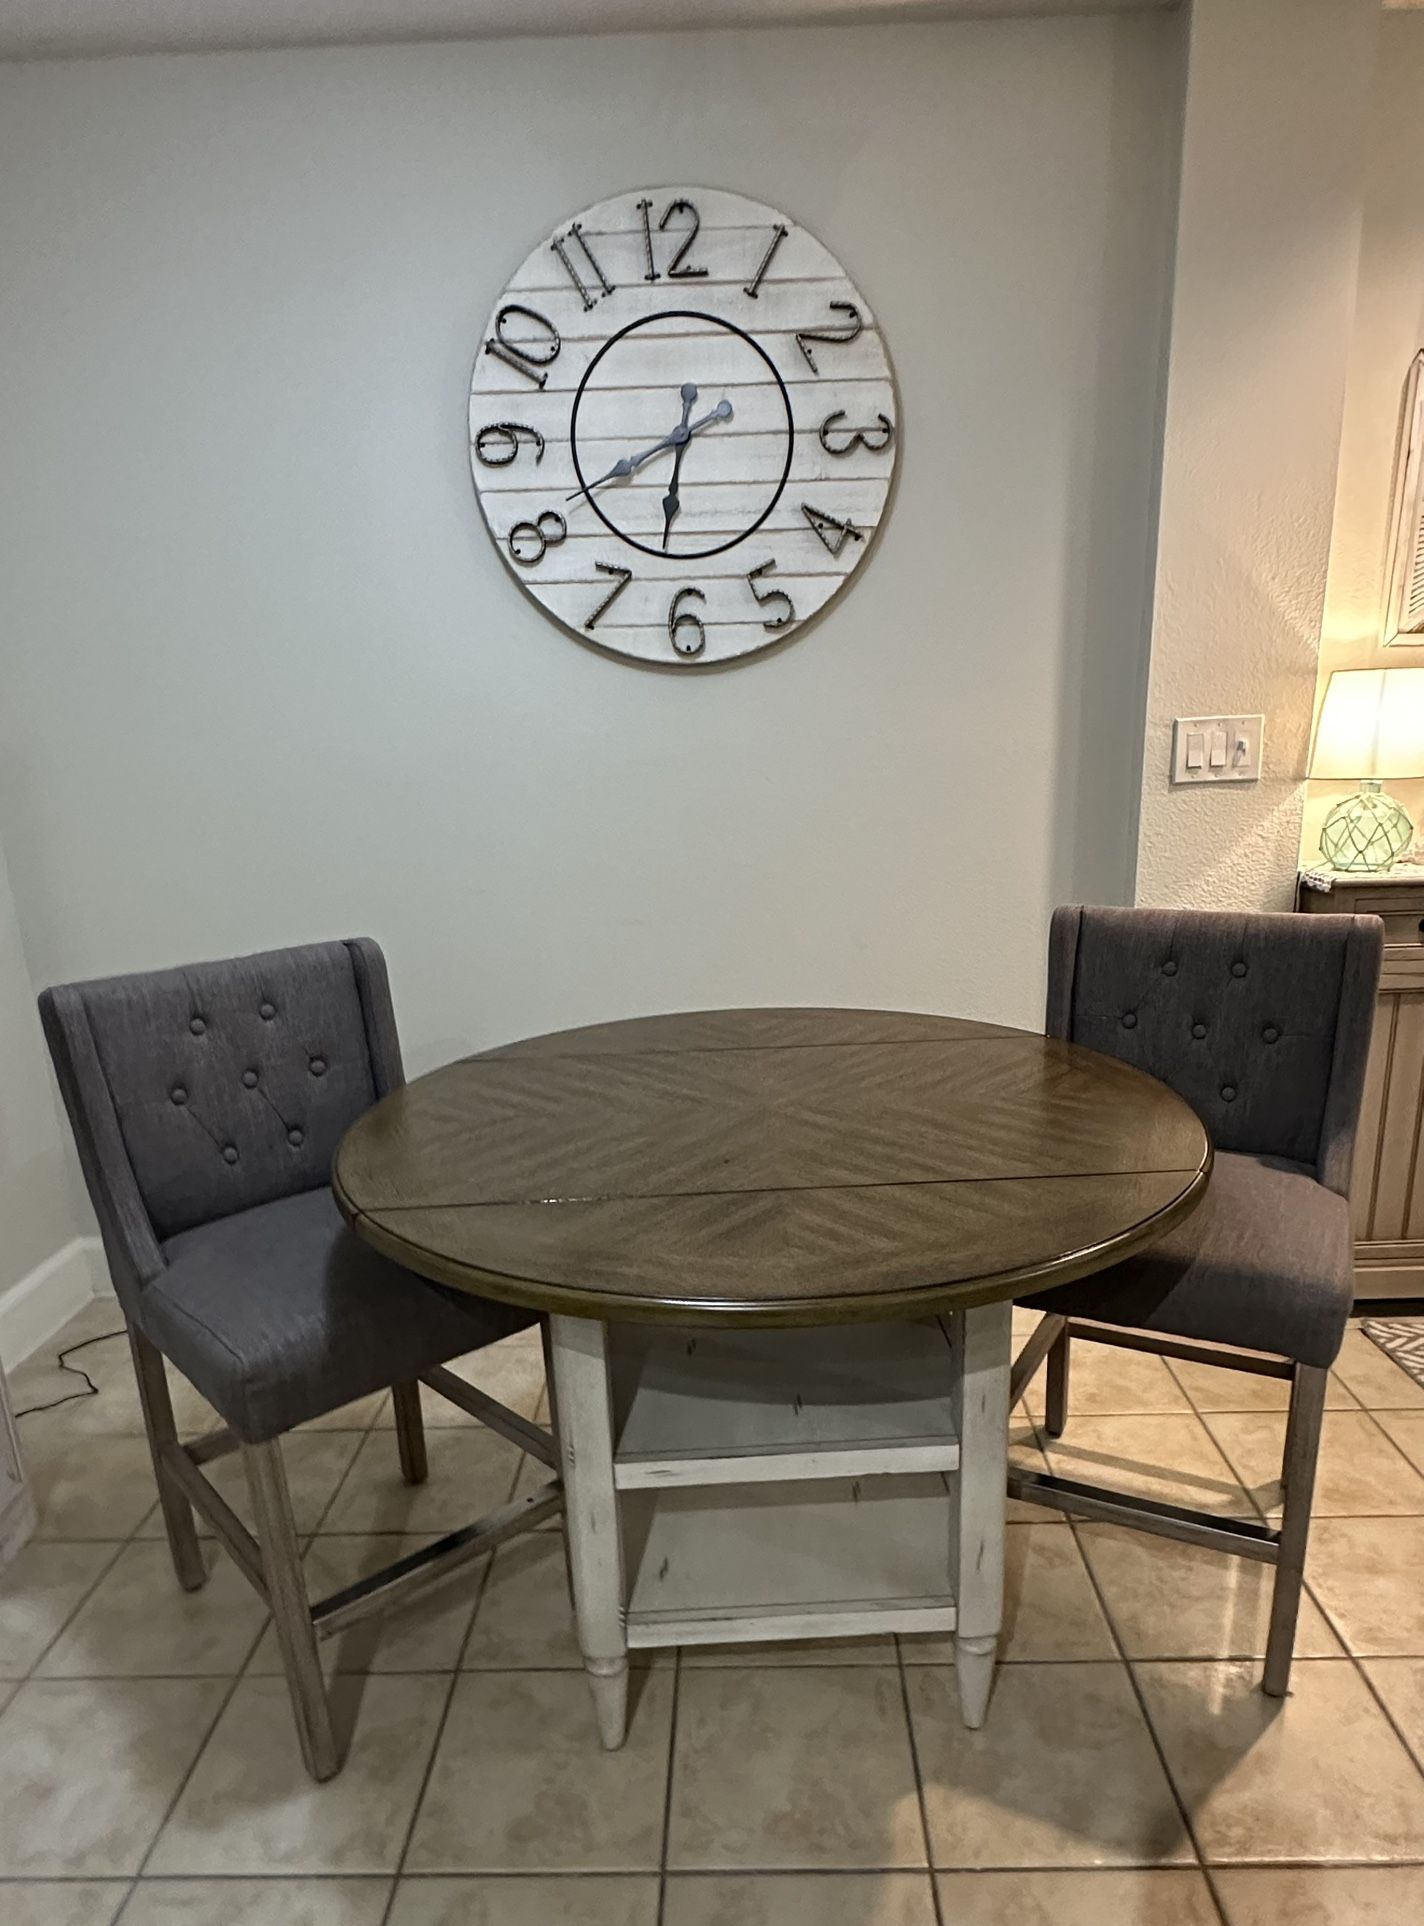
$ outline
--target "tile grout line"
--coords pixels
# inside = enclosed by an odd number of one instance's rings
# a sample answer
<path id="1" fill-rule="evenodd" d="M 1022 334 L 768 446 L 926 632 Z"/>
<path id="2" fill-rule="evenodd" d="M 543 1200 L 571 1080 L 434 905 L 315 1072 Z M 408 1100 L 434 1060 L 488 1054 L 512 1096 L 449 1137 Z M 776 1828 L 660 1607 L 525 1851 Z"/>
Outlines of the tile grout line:
<path id="1" fill-rule="evenodd" d="M 412 1807 L 404 1838 L 392 1869 L 390 1890 L 378 1926 L 387 1926 L 394 1908 L 419 1820 L 427 1795 L 470 1643 L 473 1637 L 500 1547 L 496 1547 L 485 1559 L 472 1612 L 456 1653 L 446 1693 Z M 523 1472 L 527 1454 L 517 1456 L 504 1503 L 510 1502 Z"/>
<path id="2" fill-rule="evenodd" d="M 683 1647 L 673 1647 L 673 1672 L 666 1783 L 665 1787 L 656 1914 L 656 1926 L 664 1926 L 669 1871 L 668 1866 L 678 1730 L 678 1719 L 683 1653 Z"/>
<path id="3" fill-rule="evenodd" d="M 1372 1679 L 1361 1657 L 1356 1653 L 1337 1620 L 1307 1582 L 1304 1587 L 1339 1644 L 1345 1657 L 1354 1668 L 1369 1695 L 1375 1702 L 1389 1727 L 1420 1774 L 1424 1777 L 1424 1759 L 1408 1740 Z"/>
<path id="4" fill-rule="evenodd" d="M 1179 1814 L 1196 1863 L 1222 1926 L 1230 1926 L 1230 1920 L 1211 1870 L 1204 1856 L 1194 1823 L 1168 1763 L 1164 1747 L 1151 1717 L 1132 1662 L 1129 1658 L 1103 1589 L 1082 1544 L 1078 1521 L 1070 1515 L 1068 1522 L 1081 1563 L 1086 1571 L 1135 1701 Z"/>
<path id="5" fill-rule="evenodd" d="M 906 1726 L 922 1831 L 926 1867 L 935 1926 L 945 1926 L 929 1823 L 918 1745 L 910 1699 L 907 1673 L 901 1636 L 893 1634 L 902 1705 Z"/>

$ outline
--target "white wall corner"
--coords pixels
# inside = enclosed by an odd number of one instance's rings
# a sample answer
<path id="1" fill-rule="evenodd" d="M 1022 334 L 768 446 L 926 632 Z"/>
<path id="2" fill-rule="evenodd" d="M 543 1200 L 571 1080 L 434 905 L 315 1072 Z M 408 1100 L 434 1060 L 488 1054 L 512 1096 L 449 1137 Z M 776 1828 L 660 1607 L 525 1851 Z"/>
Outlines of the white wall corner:
<path id="1" fill-rule="evenodd" d="M 1195 0 L 1191 12 L 1139 830 L 1136 901 L 1147 904 L 1251 908 L 1289 908 L 1298 855 L 1355 297 L 1366 170 L 1368 107 L 1379 10 L 1371 0 Z M 1173 717 L 1260 712 L 1267 718 L 1262 778 L 1251 785 L 1172 787 L 1169 779 Z"/>
<path id="2" fill-rule="evenodd" d="M 0 1295 L 0 1362 L 8 1373 L 35 1353 L 78 1312 L 97 1297 L 111 1298 L 114 1292 L 99 1238 L 86 1236 L 73 1238 Z"/>

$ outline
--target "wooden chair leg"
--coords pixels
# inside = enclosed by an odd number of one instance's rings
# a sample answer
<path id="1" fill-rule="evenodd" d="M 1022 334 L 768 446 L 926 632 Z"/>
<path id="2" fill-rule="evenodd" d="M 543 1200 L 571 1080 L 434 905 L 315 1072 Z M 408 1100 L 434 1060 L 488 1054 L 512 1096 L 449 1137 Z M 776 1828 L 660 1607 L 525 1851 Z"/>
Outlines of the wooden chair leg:
<path id="1" fill-rule="evenodd" d="M 1070 1337 L 1066 1326 L 1048 1351 L 1045 1402 L 1045 1428 L 1050 1437 L 1061 1437 L 1067 1423 L 1070 1368 Z"/>
<path id="2" fill-rule="evenodd" d="M 128 1336 L 145 1427 L 168 1544 L 178 1582 L 186 1592 L 202 1588 L 208 1575 L 191 1503 L 161 1456 L 162 1447 L 178 1443 L 178 1435 L 163 1358 L 153 1343 L 129 1323 Z"/>
<path id="3" fill-rule="evenodd" d="M 1270 1697 L 1285 1697 L 1289 1686 L 1303 1578 L 1328 1376 L 1326 1369 L 1297 1364 L 1293 1376 L 1283 1464 L 1283 1512 L 1262 1689 Z"/>
<path id="4" fill-rule="evenodd" d="M 334 1777 L 340 1763 L 305 1582 L 280 1443 L 276 1440 L 257 1445 L 241 1446 L 271 1612 L 293 1708 L 303 1760 L 310 1775 L 319 1782 Z"/>
<path id="5" fill-rule="evenodd" d="M 411 1381 L 394 1385 L 392 1395 L 397 1444 L 402 1475 L 407 1485 L 419 1485 L 428 1478 L 428 1462 L 419 1383 Z"/>

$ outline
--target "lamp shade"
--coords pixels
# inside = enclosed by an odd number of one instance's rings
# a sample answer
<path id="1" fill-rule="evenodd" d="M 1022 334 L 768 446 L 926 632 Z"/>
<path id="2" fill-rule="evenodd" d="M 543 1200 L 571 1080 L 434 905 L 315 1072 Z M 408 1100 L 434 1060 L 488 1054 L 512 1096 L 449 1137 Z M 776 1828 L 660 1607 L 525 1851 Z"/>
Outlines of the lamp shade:
<path id="1" fill-rule="evenodd" d="M 1313 778 L 1380 779 L 1424 776 L 1424 668 L 1335 671 L 1331 676 L 1319 717 L 1309 772 Z"/>

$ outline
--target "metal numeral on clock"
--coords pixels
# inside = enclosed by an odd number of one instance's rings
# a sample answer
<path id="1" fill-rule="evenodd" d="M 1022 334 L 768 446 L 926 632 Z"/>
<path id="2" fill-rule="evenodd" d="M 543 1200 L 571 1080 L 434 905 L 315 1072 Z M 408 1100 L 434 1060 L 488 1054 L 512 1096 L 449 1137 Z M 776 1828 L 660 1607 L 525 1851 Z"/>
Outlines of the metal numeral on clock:
<path id="1" fill-rule="evenodd" d="M 496 316 L 494 334 L 485 344 L 485 352 L 498 358 L 514 368 L 541 389 L 546 386 L 547 376 L 543 371 L 558 357 L 562 343 L 555 325 L 539 312 L 516 302 L 502 307 Z M 532 345 L 517 345 L 506 338 L 506 328 L 512 316 L 522 316 L 546 332 L 546 339 L 541 345 L 548 350 L 544 353 L 536 353 Z"/>
<path id="2" fill-rule="evenodd" d="M 845 428 L 839 431 L 848 438 L 840 446 L 833 445 L 830 436 L 835 424 L 845 422 L 845 411 L 839 409 L 827 417 L 818 428 L 818 438 L 823 449 L 833 457 L 848 456 L 858 449 L 874 453 L 883 451 L 889 447 L 894 437 L 894 425 L 883 412 L 876 415 L 881 433 L 878 441 L 867 438 L 874 432 L 873 428 Z"/>
<path id="3" fill-rule="evenodd" d="M 770 559 L 748 572 L 746 579 L 758 604 L 765 609 L 778 602 L 785 605 L 785 613 L 763 620 L 763 628 L 770 632 L 780 630 L 795 620 L 795 608 L 790 596 L 782 589 L 773 587 L 763 591 L 757 587 L 760 578 L 774 571 L 777 566 L 775 559 Z"/>
<path id="4" fill-rule="evenodd" d="M 650 213 L 653 203 L 649 198 L 643 198 L 637 204 L 641 216 L 646 263 L 645 281 L 651 283 L 656 282 L 659 278 L 655 263 L 650 218 Z"/>
<path id="5" fill-rule="evenodd" d="M 691 216 L 691 227 L 669 263 L 667 270 L 667 278 L 698 278 L 707 276 L 708 268 L 682 265 L 700 230 L 700 216 L 694 204 L 685 198 L 678 198 L 668 204 L 658 224 L 660 232 L 665 231 L 673 215 L 681 213 Z"/>
<path id="6" fill-rule="evenodd" d="M 543 560 L 548 549 L 560 545 L 567 537 L 567 526 L 564 518 L 555 511 L 546 510 L 539 513 L 535 519 L 518 523 L 511 528 L 507 539 L 510 554 L 517 564 L 526 568 L 534 567 Z M 534 543 L 539 544 L 535 553 L 522 553 L 521 548 L 530 546 Z"/>
<path id="7" fill-rule="evenodd" d="M 593 566 L 602 574 L 619 578 L 611 590 L 590 614 L 583 624 L 585 631 L 592 632 L 601 618 L 606 614 L 633 578 L 633 570 L 621 566 L 597 560 Z"/>
<path id="8" fill-rule="evenodd" d="M 564 235 L 555 238 L 550 245 L 567 273 L 581 299 L 585 311 L 592 309 L 599 299 L 614 292 L 614 286 L 609 282 L 591 249 L 579 222 L 574 221 Z M 601 295 L 592 295 L 574 266 L 565 244 L 577 245 L 600 286 Z"/>
<path id="9" fill-rule="evenodd" d="M 478 431 L 474 443 L 475 454 L 483 465 L 499 467 L 509 465 L 516 460 L 522 440 L 527 440 L 534 445 L 536 466 L 542 460 L 545 447 L 545 438 L 539 431 L 526 425 L 512 422 L 499 422 L 486 425 Z"/>
<path id="10" fill-rule="evenodd" d="M 769 268 L 780 244 L 786 237 L 789 230 L 785 224 L 779 224 L 774 228 L 772 236 L 764 255 L 751 280 L 744 288 L 743 292 L 750 298 L 757 298 L 759 287 Z"/>
<path id="11" fill-rule="evenodd" d="M 668 614 L 668 633 L 673 648 L 677 654 L 685 658 L 691 658 L 701 653 L 706 641 L 704 623 L 694 611 L 680 607 L 689 597 L 703 604 L 707 600 L 704 592 L 694 586 L 686 586 L 677 591 L 671 601 Z M 696 632 L 690 636 L 683 636 L 684 629 Z"/>
<path id="12" fill-rule="evenodd" d="M 864 541 L 864 532 L 858 529 L 849 521 L 842 521 L 803 502 L 800 509 L 812 530 L 833 557 L 838 557 L 848 541 Z"/>
<path id="13" fill-rule="evenodd" d="M 795 335 L 796 342 L 813 374 L 820 374 L 811 344 L 845 344 L 856 340 L 863 331 L 864 324 L 858 309 L 850 302 L 838 301 L 827 304 L 831 313 L 842 313 L 849 318 L 841 326 L 799 331 Z"/>

